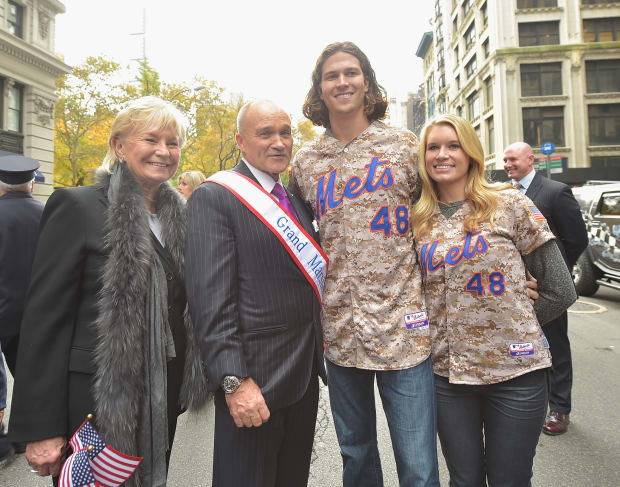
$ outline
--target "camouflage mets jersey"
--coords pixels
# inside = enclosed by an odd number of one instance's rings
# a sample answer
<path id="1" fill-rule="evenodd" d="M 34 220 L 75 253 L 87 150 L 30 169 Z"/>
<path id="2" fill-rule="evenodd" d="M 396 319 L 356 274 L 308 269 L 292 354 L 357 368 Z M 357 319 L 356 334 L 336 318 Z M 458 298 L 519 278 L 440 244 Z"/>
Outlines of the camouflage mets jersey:
<path id="1" fill-rule="evenodd" d="M 326 358 L 339 365 L 375 370 L 393 370 L 413 367 L 430 355 L 429 325 L 421 286 L 421 277 L 414 249 L 408 210 L 419 195 L 419 183 L 417 171 L 417 140 L 411 132 L 390 127 L 376 120 L 354 140 L 346 144 L 326 134 L 297 152 L 291 175 L 289 186 L 312 207 L 319 229 L 322 245 L 330 260 L 324 291 L 322 314 Z"/>
<path id="2" fill-rule="evenodd" d="M 552 366 L 548 345 L 526 293 L 526 270 L 521 256 L 526 255 L 554 237 L 547 225 L 545 218 L 529 199 L 515 189 L 499 191 L 499 200 L 493 228 L 488 222 L 482 224 L 477 232 L 465 234 L 464 221 L 472 209 L 467 202 L 450 218 L 445 218 L 439 210 L 434 214 L 432 229 L 416 243 L 423 276 L 425 293 L 431 325 L 432 350 L 435 373 L 448 378 L 451 383 L 468 384 L 490 384 L 504 381 L 534 370 Z"/>

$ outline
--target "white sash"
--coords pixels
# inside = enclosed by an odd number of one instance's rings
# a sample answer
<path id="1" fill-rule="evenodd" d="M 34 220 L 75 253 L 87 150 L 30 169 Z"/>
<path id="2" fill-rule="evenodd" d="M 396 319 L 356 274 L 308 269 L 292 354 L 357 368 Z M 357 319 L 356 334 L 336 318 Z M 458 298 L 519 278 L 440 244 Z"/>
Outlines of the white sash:
<path id="1" fill-rule="evenodd" d="M 271 194 L 267 193 L 261 186 L 249 178 L 237 172 L 228 170 L 215 173 L 205 181 L 221 185 L 231 192 L 275 234 L 314 289 L 320 304 L 322 301 L 322 294 L 329 261 L 328 258 L 319 246 L 298 223 L 295 218 L 285 211 Z"/>

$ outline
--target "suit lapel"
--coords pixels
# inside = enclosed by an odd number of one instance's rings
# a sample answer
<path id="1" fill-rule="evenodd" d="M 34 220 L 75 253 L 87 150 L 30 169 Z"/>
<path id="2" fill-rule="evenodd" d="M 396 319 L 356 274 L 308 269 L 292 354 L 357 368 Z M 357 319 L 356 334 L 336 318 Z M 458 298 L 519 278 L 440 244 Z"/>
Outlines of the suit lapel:
<path id="1" fill-rule="evenodd" d="M 317 240 L 312 227 L 312 222 L 309 216 L 309 214 L 303 202 L 289 191 L 288 188 L 285 188 L 286 192 L 293 207 L 295 211 L 300 224 L 310 235 L 312 235 L 313 239 Z"/>
<path id="2" fill-rule="evenodd" d="M 542 186 L 542 177 L 539 173 L 535 173 L 535 175 L 532 181 L 525 194 L 527 196 L 533 201 L 534 201 L 538 194 Z"/>

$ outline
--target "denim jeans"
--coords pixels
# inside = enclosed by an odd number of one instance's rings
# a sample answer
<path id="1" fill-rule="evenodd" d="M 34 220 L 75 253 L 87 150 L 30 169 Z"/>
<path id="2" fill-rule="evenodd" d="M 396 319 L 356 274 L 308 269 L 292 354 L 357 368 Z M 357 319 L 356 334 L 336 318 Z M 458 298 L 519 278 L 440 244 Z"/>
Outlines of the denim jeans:
<path id="1" fill-rule="evenodd" d="M 547 396 L 547 371 L 539 370 L 507 381 L 488 385 L 472 385 L 450 384 L 447 378 L 435 376 L 437 399 L 438 431 L 443 453 L 450 475 L 450 487 L 482 487 L 487 485 L 491 487 L 525 487 L 531 485 L 533 458 L 546 414 Z"/>
<path id="2" fill-rule="evenodd" d="M 374 387 L 375 376 L 389 428 L 401 487 L 439 486 L 436 440 L 436 412 L 432 363 L 430 357 L 416 367 L 402 370 L 376 371 L 339 366 L 327 360 L 328 386 L 332 413 L 343 461 L 343 487 L 383 487 L 383 478 L 377 443 L 376 418 Z"/>

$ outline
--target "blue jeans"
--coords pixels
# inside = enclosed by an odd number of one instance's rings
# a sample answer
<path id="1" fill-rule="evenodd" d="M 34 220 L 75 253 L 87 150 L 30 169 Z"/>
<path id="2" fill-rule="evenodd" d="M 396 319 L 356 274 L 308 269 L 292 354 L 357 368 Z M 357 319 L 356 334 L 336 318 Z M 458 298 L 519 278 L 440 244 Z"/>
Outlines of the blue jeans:
<path id="1" fill-rule="evenodd" d="M 343 460 L 343 487 L 383 487 L 383 478 L 377 443 L 376 418 L 374 387 L 375 376 L 389 428 L 401 487 L 439 486 L 436 438 L 436 411 L 432 363 L 430 357 L 416 367 L 403 370 L 375 371 L 339 366 L 327 360 L 328 387 L 332 413 Z"/>
<path id="2" fill-rule="evenodd" d="M 525 487 L 531 485 L 533 458 L 546 414 L 547 398 L 547 371 L 538 370 L 507 381 L 488 385 L 472 385 L 450 384 L 447 378 L 435 376 L 437 396 L 438 431 L 443 453 L 450 475 L 450 487 L 480 487 L 488 485 L 492 487 Z"/>

